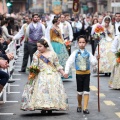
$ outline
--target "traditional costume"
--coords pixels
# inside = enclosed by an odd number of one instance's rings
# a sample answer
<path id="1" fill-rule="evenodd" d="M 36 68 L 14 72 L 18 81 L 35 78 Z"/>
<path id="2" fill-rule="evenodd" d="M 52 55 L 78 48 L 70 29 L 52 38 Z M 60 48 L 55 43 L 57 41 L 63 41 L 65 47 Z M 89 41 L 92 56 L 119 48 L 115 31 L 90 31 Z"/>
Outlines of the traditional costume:
<path id="1" fill-rule="evenodd" d="M 116 62 L 116 58 L 115 58 L 113 63 L 113 67 L 110 78 L 109 85 L 111 88 L 116 89 L 120 89 L 120 63 L 118 63 Z M 120 35 L 119 35 L 115 37 L 115 39 L 112 44 L 112 49 L 111 49 L 114 54 L 120 50 Z"/>
<path id="2" fill-rule="evenodd" d="M 96 58 L 90 53 L 85 49 L 84 50 L 78 49 L 80 50 L 75 50 L 70 56 L 66 63 L 65 72 L 66 73 L 68 74 L 71 66 L 73 62 L 76 70 L 76 78 L 77 86 L 78 102 L 78 107 L 77 111 L 82 108 L 82 103 L 81 105 L 82 100 L 82 96 L 84 93 L 84 105 L 83 110 L 86 110 L 88 106 L 89 95 L 90 89 L 89 90 L 90 78 L 90 64 L 95 65 L 97 62 Z"/>
<path id="3" fill-rule="evenodd" d="M 68 105 L 67 96 L 65 92 L 65 91 L 61 78 L 59 71 L 60 69 L 64 69 L 63 68 L 59 63 L 58 58 L 55 52 L 51 51 L 49 57 L 44 57 L 46 56 L 40 55 L 38 58 L 38 50 L 33 56 L 32 66 L 33 65 L 35 65 L 39 67 L 40 68 L 40 72 L 39 73 L 33 81 L 31 85 L 29 81 L 25 86 L 24 91 L 22 96 L 21 107 L 22 110 L 48 110 L 46 111 L 53 110 L 68 110 Z"/>
<path id="4" fill-rule="evenodd" d="M 52 28 L 50 30 L 50 35 L 51 43 L 53 47 L 54 50 L 58 56 L 58 58 L 61 66 L 62 64 L 63 68 L 65 68 L 65 64 L 68 58 L 69 57 L 68 52 L 65 46 L 64 41 L 61 34 L 60 29 L 56 29 Z M 69 78 L 72 78 L 72 72 L 70 72 Z"/>
<path id="5" fill-rule="evenodd" d="M 109 16 L 106 16 L 103 20 L 102 26 L 104 27 L 105 36 L 102 36 L 102 37 L 99 42 L 99 50 L 100 58 L 99 63 L 100 61 L 99 68 L 99 73 L 111 73 L 112 67 L 113 67 L 112 64 L 114 59 L 114 55 L 111 51 L 111 48 L 112 42 L 114 39 L 114 28 L 112 24 L 111 25 L 111 21 L 109 24 L 108 31 L 105 27 L 105 18 Z M 99 55 L 98 54 L 98 45 L 95 52 L 95 56 Z M 96 67 L 97 69 L 97 66 Z"/>
<path id="6" fill-rule="evenodd" d="M 64 40 L 67 40 L 72 41 L 73 39 L 73 31 L 71 26 L 69 22 L 65 21 L 64 22 L 60 22 L 59 26 L 61 31 L 61 33 L 63 36 Z M 70 46 L 69 49 L 67 49 L 70 56 L 71 52 L 71 48 Z"/>

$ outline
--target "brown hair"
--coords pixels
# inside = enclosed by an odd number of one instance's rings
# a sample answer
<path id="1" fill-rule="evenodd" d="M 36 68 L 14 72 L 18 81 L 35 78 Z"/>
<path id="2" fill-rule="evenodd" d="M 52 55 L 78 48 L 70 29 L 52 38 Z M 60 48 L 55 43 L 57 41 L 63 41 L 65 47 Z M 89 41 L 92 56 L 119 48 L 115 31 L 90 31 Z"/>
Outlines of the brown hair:
<path id="1" fill-rule="evenodd" d="M 39 14 L 35 13 L 33 15 L 32 13 L 32 18 L 34 18 L 34 16 L 38 16 L 39 18 Z"/>
<path id="2" fill-rule="evenodd" d="M 65 16 L 70 16 L 70 14 L 69 13 L 65 13 L 64 16 L 67 17 Z"/>
<path id="3" fill-rule="evenodd" d="M 98 23 L 98 19 L 96 18 L 94 18 L 92 22 L 93 25 L 94 23 L 94 22 L 96 19 Z"/>
<path id="4" fill-rule="evenodd" d="M 58 17 L 55 17 L 52 21 L 53 24 L 57 23 L 58 19 Z"/>
<path id="5" fill-rule="evenodd" d="M 44 38 L 41 39 L 36 42 L 42 44 L 45 48 L 49 47 L 49 46 L 47 42 Z"/>

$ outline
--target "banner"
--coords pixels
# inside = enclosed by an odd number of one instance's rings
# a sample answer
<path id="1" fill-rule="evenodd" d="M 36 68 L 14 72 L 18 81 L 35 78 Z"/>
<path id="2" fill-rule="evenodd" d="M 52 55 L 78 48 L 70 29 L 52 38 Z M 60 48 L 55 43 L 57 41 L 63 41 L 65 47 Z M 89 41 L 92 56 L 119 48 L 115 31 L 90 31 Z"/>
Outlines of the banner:
<path id="1" fill-rule="evenodd" d="M 55 15 L 56 13 L 56 15 L 61 13 L 62 11 L 61 1 L 59 0 L 52 0 L 52 9 L 54 13 Z"/>
<path id="2" fill-rule="evenodd" d="M 73 9 L 72 7 L 73 13 L 78 13 L 79 11 L 79 0 L 73 0 Z"/>

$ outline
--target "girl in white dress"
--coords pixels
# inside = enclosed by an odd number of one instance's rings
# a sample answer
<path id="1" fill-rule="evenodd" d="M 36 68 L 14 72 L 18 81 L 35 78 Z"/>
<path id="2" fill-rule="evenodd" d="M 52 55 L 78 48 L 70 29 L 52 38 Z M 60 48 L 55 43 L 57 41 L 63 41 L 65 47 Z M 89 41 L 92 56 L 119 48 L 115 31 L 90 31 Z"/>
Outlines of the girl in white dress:
<path id="1" fill-rule="evenodd" d="M 114 39 L 114 28 L 112 24 L 111 23 L 111 18 L 108 16 L 106 16 L 103 20 L 102 25 L 104 28 L 105 36 L 100 37 L 102 38 L 99 43 L 100 59 L 99 69 L 99 73 L 105 73 L 107 75 L 109 73 L 111 73 L 112 69 L 112 64 L 114 59 L 114 55 L 111 51 L 111 48 L 112 42 Z M 99 55 L 98 54 L 98 45 L 95 52 L 95 56 Z"/>
<path id="2" fill-rule="evenodd" d="M 111 73 L 111 75 L 109 83 L 109 87 L 113 88 L 114 89 L 120 89 L 120 63 L 118 63 L 116 62 L 116 58 L 115 58 L 114 62 L 113 65 L 114 63 L 113 69 Z M 114 54 L 120 50 L 120 35 L 116 36 L 112 44 L 112 48 L 111 49 Z M 118 29 L 120 33 L 120 25 L 118 28 Z"/>
<path id="3" fill-rule="evenodd" d="M 60 73 L 64 76 L 65 72 L 64 74 L 63 68 L 59 63 L 56 53 L 51 50 L 47 49 L 49 46 L 48 42 L 44 39 L 42 39 L 38 41 L 37 44 L 38 52 L 37 50 L 33 56 L 32 66 L 33 65 L 35 65 L 39 67 L 40 69 L 40 71 L 38 75 L 33 81 L 32 84 L 29 84 L 29 81 L 25 86 L 24 91 L 22 97 L 21 109 L 24 110 L 42 110 L 41 113 L 46 113 L 48 110 L 48 113 L 52 113 L 52 110 L 66 110 L 68 109 L 67 96 L 65 92 L 65 91 L 62 80 L 61 79 Z"/>

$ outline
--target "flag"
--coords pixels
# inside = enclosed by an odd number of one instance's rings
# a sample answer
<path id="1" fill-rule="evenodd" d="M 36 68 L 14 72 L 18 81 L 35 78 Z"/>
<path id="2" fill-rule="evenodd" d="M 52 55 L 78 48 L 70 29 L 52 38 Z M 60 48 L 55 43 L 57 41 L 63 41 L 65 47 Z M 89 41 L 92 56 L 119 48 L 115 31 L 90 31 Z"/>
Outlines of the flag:
<path id="1" fill-rule="evenodd" d="M 73 0 L 73 7 L 72 11 L 73 9 L 73 13 L 78 13 L 79 11 L 79 0 Z"/>

